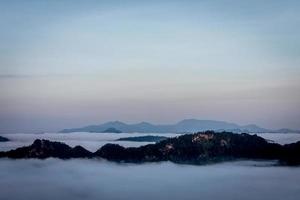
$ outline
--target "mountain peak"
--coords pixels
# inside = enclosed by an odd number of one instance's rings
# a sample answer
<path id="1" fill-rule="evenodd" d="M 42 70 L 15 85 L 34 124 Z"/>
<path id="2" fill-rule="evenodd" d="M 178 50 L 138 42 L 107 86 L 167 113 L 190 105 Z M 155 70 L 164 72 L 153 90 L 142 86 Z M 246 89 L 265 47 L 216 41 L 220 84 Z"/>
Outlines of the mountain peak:
<path id="1" fill-rule="evenodd" d="M 144 122 L 141 122 L 134 125 L 148 126 L 153 126 L 153 124 L 143 121 Z"/>
<path id="2" fill-rule="evenodd" d="M 120 121 L 115 120 L 117 121 L 110 121 L 103 124 L 105 124 L 115 126 L 124 125 L 128 125 Z"/>

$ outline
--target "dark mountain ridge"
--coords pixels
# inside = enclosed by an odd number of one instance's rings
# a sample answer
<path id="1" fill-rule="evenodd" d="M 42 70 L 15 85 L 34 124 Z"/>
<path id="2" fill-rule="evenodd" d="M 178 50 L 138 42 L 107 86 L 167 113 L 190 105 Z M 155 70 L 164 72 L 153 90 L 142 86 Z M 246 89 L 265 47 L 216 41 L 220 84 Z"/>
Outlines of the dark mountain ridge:
<path id="1" fill-rule="evenodd" d="M 29 146 L 18 148 L 17 149 L 5 152 L 0 152 L 0 157 L 19 158 L 37 158 L 42 159 L 51 157 L 64 159 L 71 158 L 81 158 L 92 157 L 92 153 L 80 146 L 76 146 L 73 148 L 63 143 L 59 142 L 55 142 L 47 140 L 41 140 L 37 139 Z"/>
<path id="2" fill-rule="evenodd" d="M 236 134 L 228 132 L 216 133 L 212 131 L 206 131 L 193 134 L 188 134 L 177 137 L 166 139 L 156 143 L 135 148 L 133 147 L 126 148 L 116 144 L 106 144 L 94 153 L 92 153 L 79 146 L 72 148 L 63 143 L 44 140 L 36 140 L 32 145 L 5 152 L 0 152 L 0 157 L 19 158 L 46 158 L 53 157 L 65 159 L 70 158 L 103 158 L 111 161 L 120 162 L 130 162 L 135 163 L 165 161 L 171 161 L 176 163 L 197 164 L 205 164 L 240 159 L 252 159 L 279 160 L 279 163 L 285 165 L 300 165 L 300 142 L 284 145 L 277 144 L 268 142 L 264 139 L 256 135 L 251 135 L 244 133 L 240 134 Z"/>

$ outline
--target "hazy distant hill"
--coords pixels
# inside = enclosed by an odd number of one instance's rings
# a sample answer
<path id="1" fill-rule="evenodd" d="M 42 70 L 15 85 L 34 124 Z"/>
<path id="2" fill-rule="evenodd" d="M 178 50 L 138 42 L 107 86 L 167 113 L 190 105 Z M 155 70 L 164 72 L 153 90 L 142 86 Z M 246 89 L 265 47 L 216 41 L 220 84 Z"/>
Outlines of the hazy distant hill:
<path id="1" fill-rule="evenodd" d="M 103 124 L 86 126 L 87 127 L 65 129 L 60 132 L 66 133 L 73 132 L 100 132 L 98 133 L 105 132 L 109 129 L 115 129 L 127 133 L 137 132 L 142 133 L 177 133 L 194 132 L 210 130 L 219 131 L 230 131 L 239 133 L 240 132 L 253 132 L 257 133 L 268 132 L 300 132 L 288 129 L 272 130 L 265 129 L 253 124 L 242 126 L 234 123 L 230 123 L 223 121 L 205 120 L 189 119 L 185 119 L 175 124 L 163 125 L 155 125 L 150 123 L 144 122 L 139 123 L 135 124 L 128 124 L 118 121 L 108 122 Z"/>

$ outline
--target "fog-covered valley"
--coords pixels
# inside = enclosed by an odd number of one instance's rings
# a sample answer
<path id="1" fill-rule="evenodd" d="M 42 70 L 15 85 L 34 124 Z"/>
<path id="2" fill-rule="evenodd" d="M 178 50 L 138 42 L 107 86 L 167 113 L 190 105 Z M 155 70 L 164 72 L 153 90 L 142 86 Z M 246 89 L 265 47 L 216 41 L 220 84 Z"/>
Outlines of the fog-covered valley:
<path id="1" fill-rule="evenodd" d="M 271 162 L 242 161 L 203 166 L 183 165 L 179 165 L 168 162 L 140 164 L 119 164 L 108 162 L 101 160 L 84 160 L 78 159 L 66 160 L 52 159 L 38 160 L 33 159 L 23 160 L 0 159 L 0 177 L 1 199 L 6 200 L 10 199 L 19 200 L 38 200 L 42 199 L 46 200 L 61 199 L 85 199 L 89 200 L 104 199 L 109 200 L 122 199 L 126 200 L 143 199 L 148 200 L 153 199 L 162 200 L 168 199 L 179 200 L 184 199 L 188 200 L 209 199 L 238 200 L 280 200 L 284 199 L 289 200 L 297 200 L 300 194 L 300 168 L 296 167 L 274 167 Z"/>

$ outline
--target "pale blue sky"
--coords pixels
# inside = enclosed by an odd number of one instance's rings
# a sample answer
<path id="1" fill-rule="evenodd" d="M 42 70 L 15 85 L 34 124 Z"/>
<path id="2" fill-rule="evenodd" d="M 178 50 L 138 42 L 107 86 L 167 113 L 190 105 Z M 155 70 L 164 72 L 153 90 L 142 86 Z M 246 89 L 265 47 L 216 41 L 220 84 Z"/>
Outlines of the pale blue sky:
<path id="1" fill-rule="evenodd" d="M 269 128 L 287 127 L 300 129 L 300 9 L 300 1 L 257 1 L 225 1 L 90 1 L 0 1 L 0 131 L 58 130 L 62 128 L 98 123 L 116 119 L 128 122 L 147 121 L 158 123 L 167 123 L 186 118 L 211 119 L 230 121 L 242 124 L 254 123 Z"/>

